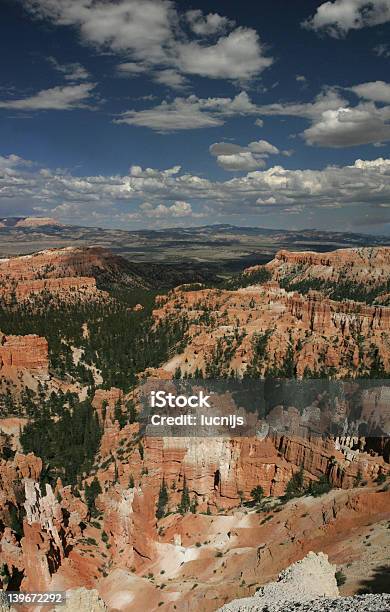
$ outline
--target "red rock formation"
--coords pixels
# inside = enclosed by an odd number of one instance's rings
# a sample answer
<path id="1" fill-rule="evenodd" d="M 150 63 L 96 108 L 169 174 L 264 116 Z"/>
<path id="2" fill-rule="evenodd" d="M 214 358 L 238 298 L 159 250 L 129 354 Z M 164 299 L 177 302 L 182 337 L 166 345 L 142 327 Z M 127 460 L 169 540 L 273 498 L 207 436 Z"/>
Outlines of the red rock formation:
<path id="1" fill-rule="evenodd" d="M 16 370 L 27 369 L 32 371 L 47 372 L 49 363 L 48 356 L 48 344 L 45 338 L 40 337 L 36 335 L 28 335 L 26 336 L 3 336 L 0 341 L 0 371 L 12 369 Z"/>
<path id="2" fill-rule="evenodd" d="M 72 299 L 76 295 L 79 297 L 95 297 L 98 293 L 95 279 L 87 277 L 68 277 L 64 278 L 60 278 L 37 280 L 18 282 L 15 288 L 15 294 L 18 301 L 23 301 L 28 299 L 33 295 L 41 294 L 46 292 L 64 299 Z"/>
<path id="3" fill-rule="evenodd" d="M 235 371 L 242 375 L 253 359 L 253 342 L 259 334 L 270 333 L 261 368 L 262 373 L 268 367 L 281 367 L 289 344 L 293 343 L 297 375 L 302 376 L 306 368 L 312 371 L 333 367 L 339 378 L 355 375 L 357 367 L 366 372 L 371 363 L 372 346 L 378 348 L 386 369 L 390 371 L 390 308 L 351 302 L 339 302 L 314 295 L 305 296 L 273 286 L 257 286 L 233 291 L 210 290 L 188 291 L 176 290 L 158 301 L 158 308 L 153 312 L 157 322 L 169 316 L 186 315 L 190 323 L 188 347 L 163 367 L 173 373 L 178 366 L 182 372 L 193 373 L 197 367 L 205 371 L 208 362 L 212 361 L 218 340 L 223 343 L 237 335 L 232 355 L 223 365 L 226 372 Z"/>
<path id="4" fill-rule="evenodd" d="M 171 589 L 182 593 L 173 599 L 176 603 L 196 605 L 195 609 L 215 610 L 218 602 L 238 596 L 240 583 L 255 584 L 268 578 L 309 550 L 321 550 L 325 545 L 332 554 L 333 533 L 337 533 L 338 541 L 351 537 L 351 530 L 388 517 L 389 494 L 368 488 L 334 492 L 317 501 L 293 500 L 278 514 L 236 513 L 242 498 L 249 498 L 252 487 L 261 484 L 266 494 L 280 495 L 294 472 L 303 464 L 306 482 L 327 472 L 336 486 L 350 487 L 359 471 L 366 480 L 374 478 L 380 469 L 388 470 L 382 459 L 361 454 L 354 460 L 347 460 L 331 441 L 292 439 L 288 437 L 231 439 L 138 438 L 138 424 L 128 425 L 121 430 L 106 417 L 106 440 L 100 450 L 101 459 L 96 469 L 103 491 L 95 501 L 99 514 L 91 523 L 85 503 L 58 481 L 54 494 L 50 486 L 41 494 L 37 483 L 42 466 L 41 461 L 32 455 L 16 454 L 15 459 L 0 464 L 0 524 L 6 525 L 0 536 L 0 556 L 13 575 L 19 574 L 23 590 L 54 590 L 79 587 L 97 588 L 108 603 L 113 600 L 112 584 L 108 581 L 123 572 L 121 586 L 138 605 L 145 591 L 156 608 L 161 600 L 169 602 Z M 182 517 L 176 513 L 185 477 L 191 501 L 196 497 L 199 511 L 211 510 L 212 516 L 190 513 Z M 158 522 L 155 515 L 158 494 L 163 478 L 168 488 L 168 510 L 174 513 Z M 10 505 L 26 508 L 22 537 L 13 534 L 9 515 Z M 100 391 L 93 404 L 98 405 L 105 399 L 112 404 L 118 396 L 118 390 Z M 214 570 L 219 574 L 212 599 L 207 596 Z M 173 585 L 166 591 L 155 599 L 155 591 L 165 581 Z M 156 576 L 144 584 L 146 575 Z M 265 516 L 273 520 L 263 525 Z M 131 474 L 134 487 L 129 483 Z"/>
<path id="5" fill-rule="evenodd" d="M 292 282 L 314 279 L 320 279 L 334 283 L 343 282 L 349 282 L 357 284 L 363 284 L 368 288 L 385 285 L 389 277 L 390 269 L 390 247 L 366 247 L 362 248 L 342 249 L 326 253 L 306 252 L 290 252 L 283 249 L 277 253 L 274 259 L 265 266 L 272 274 L 274 280 L 287 279 Z M 257 270 L 258 266 L 248 269 L 247 273 Z"/>
<path id="6" fill-rule="evenodd" d="M 25 478 L 34 480 L 38 480 L 42 469 L 42 460 L 31 453 L 27 455 L 16 453 L 12 462 L 8 461 L 0 460 L 0 510 L 4 511 L 6 501 L 16 504 L 16 500 L 15 483 L 19 483 Z"/>
<path id="7" fill-rule="evenodd" d="M 280 250 L 275 256 L 273 265 L 267 263 L 267 267 L 272 267 L 280 262 L 293 264 L 316 265 L 338 268 L 346 264 L 350 265 L 357 268 L 368 267 L 370 268 L 382 265 L 388 267 L 390 264 L 390 247 L 359 247 L 353 248 L 340 249 L 326 253 L 309 251 L 296 252 L 284 250 Z"/>
<path id="8" fill-rule="evenodd" d="M 59 249 L 49 249 L 32 254 L 0 260 L 0 279 L 20 281 L 29 280 L 71 277 L 95 277 L 101 273 L 109 273 L 113 275 L 123 272 L 126 261 L 122 258 L 114 255 L 109 251 L 100 247 L 86 247 L 82 248 L 70 247 Z"/>
<path id="9" fill-rule="evenodd" d="M 69 247 L 62 249 L 55 249 L 43 251 L 30 255 L 5 259 L 0 260 L 0 293 L 6 301 L 14 294 L 18 300 L 25 300 L 34 295 L 46 292 L 62 299 L 88 299 L 106 298 L 108 293 L 97 290 L 95 277 L 99 272 L 106 272 L 115 266 L 115 259 L 111 254 L 103 249 L 95 248 L 80 249 Z M 110 256 L 114 261 L 114 263 L 110 261 Z"/>

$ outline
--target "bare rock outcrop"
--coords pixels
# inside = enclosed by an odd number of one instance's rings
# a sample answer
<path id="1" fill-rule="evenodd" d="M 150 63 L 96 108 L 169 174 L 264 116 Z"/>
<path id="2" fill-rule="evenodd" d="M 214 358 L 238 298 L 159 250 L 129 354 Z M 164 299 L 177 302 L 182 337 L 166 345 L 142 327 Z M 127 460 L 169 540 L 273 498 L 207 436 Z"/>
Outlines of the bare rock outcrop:
<path id="1" fill-rule="evenodd" d="M 35 296 L 51 295 L 62 300 L 92 300 L 106 297 L 106 293 L 97 289 L 95 275 L 97 270 L 104 269 L 103 263 L 99 263 L 98 255 L 93 255 L 93 249 L 74 249 L 70 247 L 63 249 L 55 249 L 43 251 L 30 255 L 0 259 L 0 295 L 7 304 L 16 299 L 20 302 L 26 301 Z"/>
<path id="2" fill-rule="evenodd" d="M 90 590 L 83 588 L 71 589 L 66 591 L 66 600 L 65 604 L 54 607 L 54 612 L 106 612 L 108 609 L 98 594 L 97 590 L 93 589 Z"/>
<path id="3" fill-rule="evenodd" d="M 277 581 L 269 583 L 258 590 L 254 596 L 241 599 L 236 599 L 220 608 L 218 612 L 325 612 L 329 611 L 340 612 L 345 612 L 353 610 L 357 612 L 383 612 L 390 609 L 390 595 L 383 594 L 348 597 L 340 597 L 335 576 L 336 567 L 330 564 L 327 556 L 321 552 L 317 553 L 310 552 L 304 559 L 295 563 L 280 573 Z"/>
<path id="4" fill-rule="evenodd" d="M 318 597 L 338 597 L 339 593 L 335 576 L 336 567 L 329 563 L 327 554 L 310 552 L 307 556 L 281 572 L 276 582 L 272 582 L 259 589 L 254 597 L 234 601 L 220 608 L 220 612 L 252 612 L 266 609 L 276 603 L 283 609 L 290 602 L 301 602 L 314 600 Z"/>
<path id="5" fill-rule="evenodd" d="M 18 336 L 12 335 L 8 336 L 0 334 L 0 371 L 12 369 L 14 370 L 25 369 L 38 372 L 47 373 L 49 365 L 48 348 L 48 344 L 45 338 L 35 335 Z"/>

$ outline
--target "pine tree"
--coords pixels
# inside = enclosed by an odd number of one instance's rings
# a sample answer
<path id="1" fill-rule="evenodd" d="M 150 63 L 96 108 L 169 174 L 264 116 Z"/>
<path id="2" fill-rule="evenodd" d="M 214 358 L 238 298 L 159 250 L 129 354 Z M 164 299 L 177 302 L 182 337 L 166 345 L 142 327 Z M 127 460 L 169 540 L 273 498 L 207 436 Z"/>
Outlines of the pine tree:
<path id="1" fill-rule="evenodd" d="M 186 477 L 184 476 L 183 488 L 182 493 L 181 499 L 179 507 L 179 513 L 184 514 L 189 511 L 190 507 L 190 502 L 189 491 L 186 482 Z"/>
<path id="2" fill-rule="evenodd" d="M 286 487 L 285 494 L 284 498 L 289 499 L 300 496 L 304 493 L 304 472 L 302 466 L 299 472 L 295 473 L 288 483 Z"/>
<path id="3" fill-rule="evenodd" d="M 131 401 L 128 401 L 126 405 L 127 409 L 128 419 L 129 424 L 135 423 L 137 421 L 138 415 L 134 402 L 130 400 Z"/>
<path id="4" fill-rule="evenodd" d="M 86 484 L 85 487 L 85 498 L 88 508 L 90 516 L 97 516 L 97 510 L 95 504 L 96 499 L 98 495 L 102 492 L 101 486 L 99 481 L 96 476 L 92 481 L 90 485 Z"/>
<path id="5" fill-rule="evenodd" d="M 264 496 L 264 490 L 262 486 L 260 485 L 259 485 L 254 488 L 253 488 L 251 492 L 251 496 L 255 503 L 259 504 L 262 500 Z"/>
<path id="6" fill-rule="evenodd" d="M 121 430 L 126 424 L 126 417 L 122 410 L 121 400 L 118 400 L 115 405 L 114 412 L 114 417 L 116 421 L 118 421 Z"/>
<path id="7" fill-rule="evenodd" d="M 102 405 L 102 416 L 103 424 L 105 421 L 107 410 L 108 403 L 107 400 L 103 400 Z"/>
<path id="8" fill-rule="evenodd" d="M 160 488 L 158 500 L 157 504 L 156 515 L 157 519 L 161 519 L 165 514 L 166 508 L 168 501 L 168 491 L 165 482 L 163 478 L 162 484 Z"/>

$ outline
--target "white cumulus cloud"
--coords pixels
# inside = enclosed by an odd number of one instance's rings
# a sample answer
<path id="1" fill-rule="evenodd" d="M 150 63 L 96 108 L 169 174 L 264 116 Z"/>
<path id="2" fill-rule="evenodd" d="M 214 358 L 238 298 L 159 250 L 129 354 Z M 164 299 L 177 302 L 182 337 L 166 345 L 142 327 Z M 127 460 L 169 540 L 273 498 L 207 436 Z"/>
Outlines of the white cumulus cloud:
<path id="1" fill-rule="evenodd" d="M 307 143 L 311 145 L 327 146 L 336 148 L 340 147 L 355 146 L 365 144 L 372 144 L 390 139 L 390 126 L 386 119 L 390 119 L 390 112 L 384 113 L 369 104 L 354 108 L 341 108 L 337 110 L 331 110 L 323 112 L 320 118 L 314 122 L 312 126 L 304 131 L 304 136 Z"/>
<path id="2" fill-rule="evenodd" d="M 115 2 L 83 0 L 22 0 L 25 7 L 37 18 L 49 20 L 59 26 L 69 26 L 77 29 L 83 41 L 99 50 L 113 52 L 121 56 L 126 55 L 128 61 L 120 63 L 119 72 L 137 74 L 137 66 L 154 71 L 158 68 L 171 69 L 187 74 L 241 81 L 255 78 L 274 61 L 267 55 L 258 34 L 253 28 L 236 27 L 233 21 L 216 13 L 204 14 L 198 10 L 180 12 L 180 4 L 169 0 L 119 0 Z"/>
<path id="3" fill-rule="evenodd" d="M 302 135 L 307 144 L 312 145 L 338 148 L 377 143 L 389 140 L 390 136 L 390 106 L 377 106 L 374 101 L 386 102 L 390 86 L 381 80 L 351 87 L 348 89 L 362 98 L 371 102 L 360 101 L 356 106 L 351 106 L 348 100 L 335 88 L 327 87 L 317 95 L 313 102 L 293 102 L 269 104 L 257 107 L 258 113 L 265 116 L 293 116 L 307 118 L 312 125 L 303 131 Z"/>
<path id="4" fill-rule="evenodd" d="M 181 217 L 188 217 L 193 215 L 192 207 L 188 202 L 182 201 L 176 201 L 170 205 L 159 204 L 156 206 L 148 202 L 141 204 L 139 208 L 143 214 L 150 218 L 163 218 L 170 217 L 174 218 Z"/>
<path id="5" fill-rule="evenodd" d="M 364 83 L 351 87 L 351 90 L 359 96 L 359 97 L 376 102 L 378 102 L 390 104 L 390 84 L 383 81 L 373 81 Z"/>
<path id="6" fill-rule="evenodd" d="M 334 37 L 344 37 L 349 31 L 378 25 L 390 21 L 390 4 L 389 0 L 335 0 L 325 2 L 320 5 L 313 16 L 304 22 L 304 27 L 318 31 L 323 31 Z"/>
<path id="7" fill-rule="evenodd" d="M 217 163 L 224 169 L 228 171 L 248 171 L 265 167 L 265 160 L 270 155 L 280 154 L 279 148 L 264 140 L 250 142 L 247 146 L 242 146 L 232 143 L 221 142 L 212 144 L 209 148 L 210 153 L 217 158 Z"/>
<path id="8" fill-rule="evenodd" d="M 212 13 L 204 15 L 201 10 L 198 9 L 194 10 L 186 11 L 185 17 L 194 33 L 200 36 L 209 36 L 220 32 L 224 32 L 227 28 L 235 25 L 235 23 L 227 18 L 216 13 Z"/>
<path id="9" fill-rule="evenodd" d="M 249 171 L 264 167 L 265 163 L 263 159 L 259 159 L 254 156 L 250 151 L 244 151 L 242 152 L 219 155 L 217 157 L 217 161 L 220 166 L 224 169 L 230 171 Z"/>

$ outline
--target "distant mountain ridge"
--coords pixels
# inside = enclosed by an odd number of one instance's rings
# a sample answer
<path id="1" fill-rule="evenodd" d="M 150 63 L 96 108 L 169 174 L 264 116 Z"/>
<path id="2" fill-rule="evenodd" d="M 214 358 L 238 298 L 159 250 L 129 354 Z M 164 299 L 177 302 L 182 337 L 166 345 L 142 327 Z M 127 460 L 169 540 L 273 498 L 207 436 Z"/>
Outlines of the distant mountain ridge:
<path id="1" fill-rule="evenodd" d="M 58 221 L 53 218 L 47 217 L 7 217 L 0 219 L 0 228 L 30 228 L 50 226 L 56 226 L 60 227 L 62 226 Z"/>
<path id="2" fill-rule="evenodd" d="M 161 264 L 169 264 L 180 269 L 189 265 L 193 269 L 217 272 L 229 272 L 240 271 L 252 265 L 265 263 L 272 260 L 278 250 L 327 252 L 340 248 L 390 246 L 390 238 L 385 236 L 374 236 L 344 232 L 328 232 L 321 230 L 289 230 L 252 227 L 237 227 L 227 224 L 206 225 L 197 227 L 154 229 L 128 230 L 62 225 L 55 221 L 47 218 L 16 218 L 0 219 L 0 257 L 28 254 L 51 248 L 78 247 L 99 247 L 106 248 L 132 262 L 143 262 Z"/>

